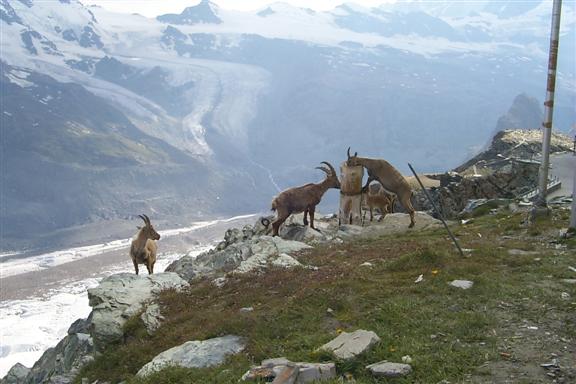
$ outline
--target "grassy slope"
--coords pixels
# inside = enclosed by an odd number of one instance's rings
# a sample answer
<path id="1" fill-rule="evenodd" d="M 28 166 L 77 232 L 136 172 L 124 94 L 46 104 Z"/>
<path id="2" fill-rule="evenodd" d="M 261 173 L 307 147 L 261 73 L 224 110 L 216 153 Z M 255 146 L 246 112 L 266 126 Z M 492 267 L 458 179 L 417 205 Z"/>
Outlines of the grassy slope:
<path id="1" fill-rule="evenodd" d="M 374 349 L 352 362 L 337 362 L 338 372 L 355 378 L 357 383 L 386 383 L 386 379 L 373 379 L 364 369 L 365 365 L 382 360 L 400 362 L 402 356 L 411 355 L 414 372 L 409 377 L 389 381 L 398 383 L 477 382 L 503 382 L 508 379 L 518 383 L 550 382 L 540 363 L 548 362 L 552 352 L 556 353 L 566 376 L 576 367 L 568 347 L 574 344 L 576 332 L 575 302 L 576 286 L 563 283 L 560 279 L 576 277 L 567 267 L 576 264 L 572 252 L 549 242 L 558 232 L 556 228 L 568 225 L 568 212 L 563 210 L 527 229 L 522 226 L 523 214 L 503 213 L 476 218 L 473 223 L 455 228 L 463 248 L 474 249 L 466 259 L 459 258 L 442 230 L 381 237 L 370 240 L 354 240 L 341 245 L 320 247 L 297 255 L 299 260 L 318 269 L 271 270 L 261 275 L 231 276 L 224 288 L 216 289 L 207 281 L 198 282 L 186 293 L 166 292 L 160 300 L 167 320 L 155 336 L 147 336 L 139 319 L 132 320 L 127 327 L 130 335 L 124 345 L 113 347 L 85 369 L 79 377 L 117 382 L 123 379 L 131 383 L 234 383 L 251 366 L 266 358 L 284 356 L 294 361 L 324 361 L 331 357 L 313 350 L 337 335 L 340 330 L 351 331 L 361 328 L 374 331 L 383 339 Z M 159 352 L 189 340 L 210 338 L 227 334 L 246 336 L 248 349 L 222 366 L 210 369 L 167 369 L 145 380 L 133 378 L 136 371 Z M 474 288 L 465 291 L 447 285 L 452 279 L 469 279 L 475 282 Z M 508 248 L 539 252 L 535 254 L 509 255 Z M 254 306 L 254 312 L 240 313 L 239 308 Z M 424 281 L 415 285 L 414 279 L 424 273 Z M 561 292 L 568 292 L 572 297 L 567 300 L 561 298 Z M 365 262 L 372 262 L 372 267 L 359 265 Z"/>

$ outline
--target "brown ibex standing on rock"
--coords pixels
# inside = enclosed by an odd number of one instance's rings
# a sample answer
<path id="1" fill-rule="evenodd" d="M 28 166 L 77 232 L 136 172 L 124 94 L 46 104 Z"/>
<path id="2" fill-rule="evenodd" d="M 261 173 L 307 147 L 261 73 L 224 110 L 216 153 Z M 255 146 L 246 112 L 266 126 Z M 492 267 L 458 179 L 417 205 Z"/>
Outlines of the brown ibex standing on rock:
<path id="1" fill-rule="evenodd" d="M 304 226 L 308 225 L 307 215 L 309 214 L 310 218 L 310 227 L 314 230 L 314 215 L 316 205 L 320 203 L 322 197 L 329 188 L 340 188 L 340 183 L 337 175 L 332 165 L 327 162 L 321 162 L 329 168 L 315 167 L 326 173 L 326 177 L 322 182 L 317 184 L 311 183 L 298 187 L 291 188 L 284 191 L 274 198 L 272 202 L 272 211 L 277 211 L 277 219 L 272 223 L 273 231 L 273 236 L 278 236 L 279 226 L 293 213 L 297 213 L 304 212 Z"/>
<path id="2" fill-rule="evenodd" d="M 137 215 L 144 221 L 145 225 L 139 229 L 138 233 L 131 243 L 130 256 L 133 262 L 136 274 L 139 274 L 138 264 L 145 264 L 149 274 L 153 274 L 153 270 L 156 260 L 157 246 L 155 240 L 160 240 L 160 235 L 155 230 L 150 222 L 150 219 L 145 215 Z"/>
<path id="3" fill-rule="evenodd" d="M 354 156 L 350 156 L 350 148 L 348 148 L 347 153 L 348 158 L 347 162 L 349 166 L 353 166 L 360 165 L 367 169 L 368 179 L 362 190 L 367 191 L 369 186 L 372 181 L 376 180 L 388 191 L 395 194 L 401 204 L 409 213 L 411 222 L 409 228 L 413 227 L 415 223 L 414 219 L 415 211 L 411 202 L 412 191 L 410 186 L 406 180 L 393 166 L 383 159 L 375 159 L 358 157 L 356 152 Z"/>

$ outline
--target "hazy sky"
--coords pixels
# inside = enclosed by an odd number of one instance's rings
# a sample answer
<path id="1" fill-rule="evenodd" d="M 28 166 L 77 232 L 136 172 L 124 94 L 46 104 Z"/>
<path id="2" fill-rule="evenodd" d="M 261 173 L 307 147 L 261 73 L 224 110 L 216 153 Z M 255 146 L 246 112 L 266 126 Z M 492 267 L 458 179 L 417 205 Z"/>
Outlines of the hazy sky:
<path id="1" fill-rule="evenodd" d="M 130 13 L 138 13 L 150 17 L 156 16 L 160 14 L 171 13 L 179 13 L 186 7 L 198 4 L 201 0 L 81 0 L 85 5 L 95 4 L 99 5 L 106 9 L 119 12 Z M 271 3 L 278 2 L 275 0 L 211 0 L 223 9 L 249 10 L 253 10 L 262 8 Z M 285 0 L 281 2 L 289 3 L 296 6 L 310 8 L 317 10 L 324 10 L 333 9 L 347 0 Z M 354 0 L 350 2 L 368 7 L 376 6 L 388 2 L 394 2 L 394 0 Z"/>

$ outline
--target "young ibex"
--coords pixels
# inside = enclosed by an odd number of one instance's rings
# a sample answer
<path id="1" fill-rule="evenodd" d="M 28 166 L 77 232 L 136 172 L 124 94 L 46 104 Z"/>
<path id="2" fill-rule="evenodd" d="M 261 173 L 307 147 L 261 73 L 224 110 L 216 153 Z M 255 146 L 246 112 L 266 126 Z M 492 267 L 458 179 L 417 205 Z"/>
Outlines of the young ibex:
<path id="1" fill-rule="evenodd" d="M 131 243 L 130 256 L 133 262 L 136 274 L 139 274 L 138 264 L 145 264 L 149 274 L 153 274 L 153 270 L 156 260 L 157 246 L 155 240 L 160 240 L 160 235 L 155 230 L 150 222 L 150 219 L 145 215 L 139 215 L 139 217 L 143 219 L 145 225 L 140 228 L 138 233 Z"/>
<path id="2" fill-rule="evenodd" d="M 272 223 L 273 231 L 273 236 L 278 236 L 279 226 L 293 213 L 297 213 L 304 212 L 304 226 L 308 225 L 307 215 L 309 214 L 310 218 L 310 227 L 314 230 L 314 214 L 316 205 L 320 202 L 323 195 L 330 188 L 340 188 L 340 183 L 337 175 L 332 165 L 327 162 L 321 162 L 329 168 L 315 167 L 326 173 L 326 177 L 322 182 L 317 184 L 311 183 L 298 187 L 291 188 L 284 191 L 274 198 L 272 202 L 272 211 L 277 211 L 277 219 Z"/>
<path id="3" fill-rule="evenodd" d="M 410 217 L 410 223 L 409 228 L 413 227 L 415 223 L 414 219 L 415 211 L 411 202 L 412 191 L 410 186 L 403 176 L 390 164 L 386 161 L 382 159 L 375 159 L 358 157 L 356 152 L 354 156 L 350 156 L 350 149 L 349 147 L 347 153 L 348 159 L 347 161 L 349 166 L 361 165 L 368 171 L 368 179 L 363 189 L 366 191 L 371 182 L 376 180 L 388 191 L 395 194 L 402 205 L 409 213 Z"/>
<path id="4" fill-rule="evenodd" d="M 362 209 L 370 211 L 370 221 L 373 221 L 373 212 L 376 207 L 380 210 L 381 218 L 377 221 L 382 221 L 387 213 L 393 213 L 393 208 L 395 201 L 396 197 L 392 194 L 387 193 L 381 186 L 380 184 L 371 184 L 369 188 L 368 192 L 363 193 L 363 202 Z"/>

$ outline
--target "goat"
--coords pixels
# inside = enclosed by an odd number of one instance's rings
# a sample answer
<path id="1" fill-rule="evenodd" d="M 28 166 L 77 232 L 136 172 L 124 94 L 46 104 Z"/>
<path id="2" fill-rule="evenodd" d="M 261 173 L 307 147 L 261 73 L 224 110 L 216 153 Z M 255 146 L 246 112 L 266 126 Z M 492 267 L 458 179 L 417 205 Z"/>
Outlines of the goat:
<path id="1" fill-rule="evenodd" d="M 388 191 L 395 194 L 403 207 L 409 212 L 410 218 L 409 228 L 412 228 L 415 224 L 414 218 L 415 212 L 411 202 L 412 192 L 411 187 L 403 176 L 389 163 L 382 159 L 375 159 L 358 157 L 356 152 L 354 156 L 350 156 L 350 148 L 348 148 L 347 153 L 348 158 L 347 163 L 350 166 L 360 165 L 367 169 L 368 179 L 362 190 L 366 191 L 371 182 L 376 180 Z"/>
<path id="2" fill-rule="evenodd" d="M 370 214 L 370 221 L 373 222 L 373 210 L 377 207 L 380 211 L 381 216 L 378 221 L 382 221 L 387 213 L 393 213 L 393 207 L 396 199 L 395 195 L 387 193 L 381 186 L 380 184 L 371 184 L 367 193 L 363 193 L 363 201 L 362 210 L 369 210 Z"/>
<path id="3" fill-rule="evenodd" d="M 296 213 L 304 212 L 304 218 L 303 222 L 306 227 L 308 224 L 307 216 L 310 215 L 310 228 L 317 230 L 314 226 L 314 219 L 315 207 L 320 201 L 325 192 L 330 188 L 340 188 L 340 183 L 337 175 L 332 165 L 327 162 L 321 162 L 329 168 L 315 167 L 326 173 L 326 177 L 322 182 L 317 184 L 311 183 L 298 187 L 291 188 L 283 191 L 272 200 L 271 210 L 277 212 L 277 219 L 272 223 L 273 231 L 273 236 L 278 236 L 279 228 L 291 214 Z"/>
<path id="4" fill-rule="evenodd" d="M 143 227 L 139 227 L 139 231 L 131 243 L 130 256 L 134 265 L 136 275 L 139 274 L 138 264 L 145 264 L 149 274 L 153 274 L 154 265 L 156 261 L 157 247 L 155 240 L 159 240 L 160 236 L 153 227 L 148 216 L 143 214 L 144 215 L 137 215 L 143 220 L 145 224 Z"/>

